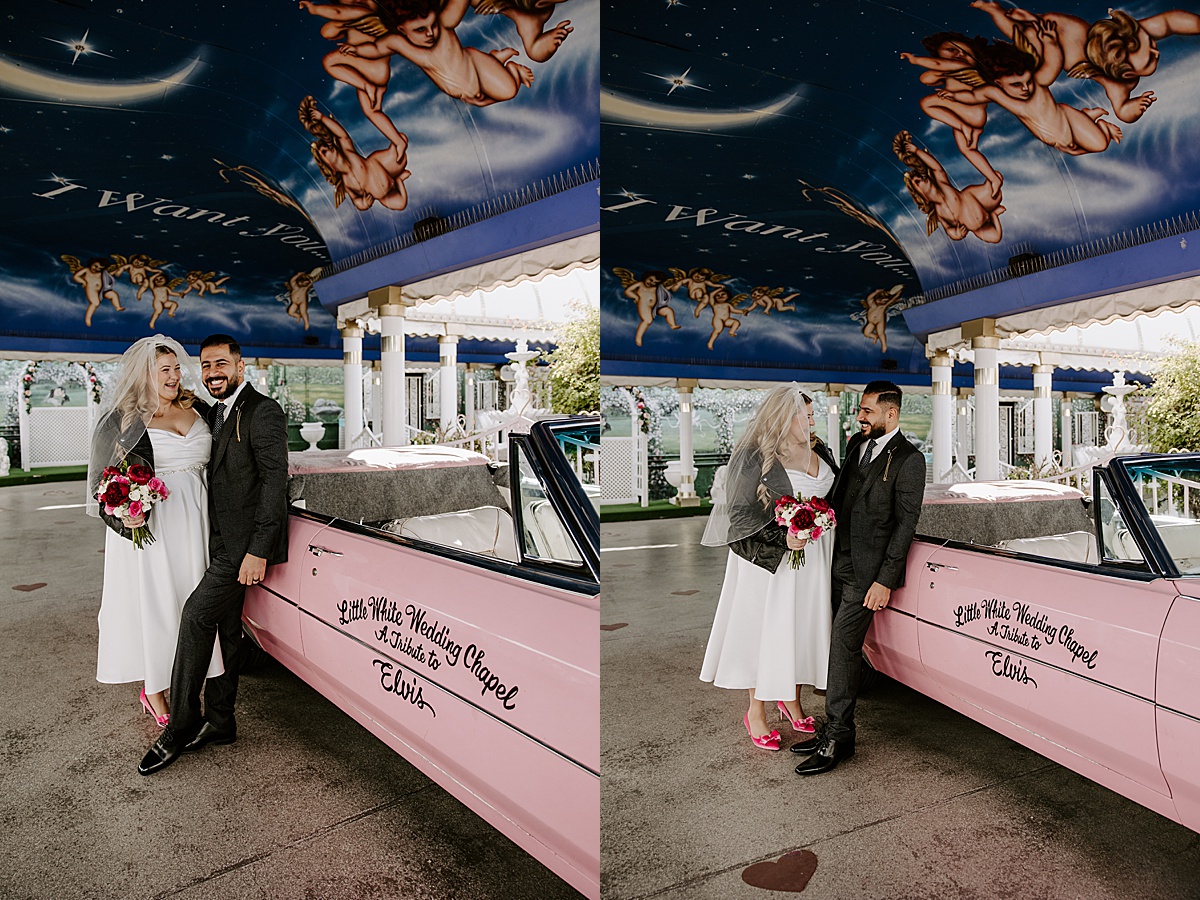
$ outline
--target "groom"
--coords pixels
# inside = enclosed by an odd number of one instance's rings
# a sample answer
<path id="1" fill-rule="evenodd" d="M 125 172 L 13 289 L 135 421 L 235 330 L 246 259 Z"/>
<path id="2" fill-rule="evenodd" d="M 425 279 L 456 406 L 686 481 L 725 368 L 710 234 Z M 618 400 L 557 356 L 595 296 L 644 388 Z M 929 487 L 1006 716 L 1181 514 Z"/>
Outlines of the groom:
<path id="1" fill-rule="evenodd" d="M 287 420 L 279 404 L 245 384 L 245 366 L 239 344 L 227 334 L 207 337 L 201 344 L 201 375 L 208 392 L 217 400 L 206 416 L 214 440 L 209 465 L 210 566 L 184 605 L 172 674 L 170 723 L 140 763 L 139 772 L 146 776 L 171 764 L 183 750 L 197 750 L 210 743 L 227 744 L 237 739 L 234 712 L 242 631 L 241 620 L 245 587 L 262 581 L 268 565 L 287 561 Z M 204 682 L 216 636 L 220 637 L 224 674 Z M 204 719 L 200 712 L 201 689 L 204 693 Z"/>
<path id="2" fill-rule="evenodd" d="M 810 775 L 828 771 L 855 752 L 854 713 L 863 662 L 862 645 L 875 611 L 887 606 L 892 590 L 903 585 L 908 551 L 915 533 L 923 499 L 926 472 L 924 456 L 902 435 L 898 427 L 902 393 L 898 386 L 888 381 L 873 381 L 864 389 L 857 417 L 861 430 L 847 444 L 845 463 L 834 484 L 830 499 L 837 516 L 836 542 L 833 557 L 833 621 L 829 661 L 826 702 L 827 723 L 816 737 L 791 747 L 792 752 L 812 754 L 795 768 L 798 775 Z"/>

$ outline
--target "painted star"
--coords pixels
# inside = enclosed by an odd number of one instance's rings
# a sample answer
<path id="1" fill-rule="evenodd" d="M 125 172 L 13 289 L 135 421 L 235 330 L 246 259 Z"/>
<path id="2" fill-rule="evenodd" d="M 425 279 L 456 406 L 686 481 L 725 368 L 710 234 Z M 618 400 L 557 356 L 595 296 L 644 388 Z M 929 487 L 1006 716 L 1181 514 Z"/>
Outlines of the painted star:
<path id="1" fill-rule="evenodd" d="M 169 161 L 175 158 L 171 155 L 167 154 L 163 154 L 159 158 L 165 161 Z"/>
<path id="2" fill-rule="evenodd" d="M 674 7 L 680 6 L 684 6 L 687 4 L 682 3 L 681 0 L 665 0 L 667 9 Z"/>
<path id="3" fill-rule="evenodd" d="M 621 191 L 617 192 L 616 196 L 620 196 L 630 200 L 634 200 L 641 199 L 641 195 L 623 188 Z"/>
<path id="4" fill-rule="evenodd" d="M 0 133 L 6 134 L 11 133 L 12 129 L 6 126 L 0 126 Z"/>
<path id="5" fill-rule="evenodd" d="M 672 94 L 677 89 L 683 87 L 689 87 L 711 92 L 711 90 L 689 82 L 687 79 L 691 66 L 682 75 L 676 76 L 667 76 L 655 75 L 652 73 L 644 73 L 668 82 L 671 86 L 668 95 Z"/>
<path id="6" fill-rule="evenodd" d="M 741 177 L 746 180 L 753 180 L 757 177 L 753 175 L 748 173 L 741 176 Z"/>
<path id="7" fill-rule="evenodd" d="M 81 55 L 95 54 L 109 58 L 115 58 L 109 54 L 104 53 L 93 48 L 88 45 L 87 40 L 90 29 L 87 29 L 83 37 L 76 41 L 61 41 L 50 38 L 43 38 L 49 41 L 62 45 L 74 50 L 74 56 L 72 61 L 73 66 Z"/>
<path id="8" fill-rule="evenodd" d="M 43 180 L 49 181 L 61 185 L 67 185 L 73 183 L 73 179 L 65 177 L 52 173 L 51 177 Z"/>

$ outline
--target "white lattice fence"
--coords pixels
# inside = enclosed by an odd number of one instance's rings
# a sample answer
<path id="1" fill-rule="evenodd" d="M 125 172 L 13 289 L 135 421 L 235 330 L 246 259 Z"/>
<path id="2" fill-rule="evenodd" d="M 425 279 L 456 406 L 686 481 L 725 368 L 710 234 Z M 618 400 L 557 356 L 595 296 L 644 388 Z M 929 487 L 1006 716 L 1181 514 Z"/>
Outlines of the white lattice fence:
<path id="1" fill-rule="evenodd" d="M 600 480 L 602 504 L 646 502 L 645 476 L 643 463 L 644 455 L 640 451 L 638 437 L 600 437 Z"/>
<path id="2" fill-rule="evenodd" d="M 28 442 L 26 468 L 67 465 L 86 465 L 88 461 L 91 426 L 89 407 L 63 407 L 59 408 L 33 408 L 28 414 L 28 428 L 24 431 L 23 446 Z"/>

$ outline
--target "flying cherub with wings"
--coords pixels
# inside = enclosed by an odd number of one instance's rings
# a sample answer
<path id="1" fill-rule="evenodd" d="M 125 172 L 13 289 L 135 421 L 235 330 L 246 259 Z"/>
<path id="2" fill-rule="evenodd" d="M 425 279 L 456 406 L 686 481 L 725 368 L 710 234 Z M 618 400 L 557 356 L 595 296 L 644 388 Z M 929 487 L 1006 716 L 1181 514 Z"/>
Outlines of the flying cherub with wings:
<path id="1" fill-rule="evenodd" d="M 310 300 L 310 292 L 320 268 L 309 271 L 300 271 L 291 276 L 286 283 L 288 302 L 287 315 L 302 323 L 306 332 L 310 325 L 308 309 Z"/>
<path id="2" fill-rule="evenodd" d="M 749 310 L 742 310 L 736 305 L 746 298 L 747 294 L 739 294 L 730 301 L 730 292 L 725 286 L 718 286 L 709 297 L 712 310 L 712 331 L 707 345 L 710 350 L 714 349 L 715 340 L 727 329 L 730 337 L 737 335 L 741 323 L 734 316 L 747 315 Z"/>
<path id="3" fill-rule="evenodd" d="M 67 264 L 72 274 L 72 281 L 83 287 L 88 303 L 85 319 L 85 325 L 90 328 L 93 315 L 104 299 L 110 300 L 117 311 L 124 311 L 115 288 L 116 284 L 113 272 L 114 264 L 106 258 L 93 258 L 82 264 L 77 257 L 63 254 L 60 258 Z"/>
<path id="4" fill-rule="evenodd" d="M 186 274 L 185 278 L 187 286 L 181 295 L 185 297 L 194 290 L 200 298 L 205 296 L 206 292 L 210 294 L 227 293 L 227 289 L 221 287 L 231 276 L 224 276 L 214 281 L 215 272 L 202 273 L 197 269 Z"/>
<path id="5" fill-rule="evenodd" d="M 119 254 L 111 254 L 118 267 L 113 272 L 114 279 L 124 274 L 128 274 L 130 281 L 137 289 L 135 299 L 141 301 L 149 286 L 148 281 L 150 274 L 161 271 L 160 267 L 166 264 L 166 260 L 153 260 L 149 255 L 142 253 L 136 253 L 127 258 Z"/>
<path id="6" fill-rule="evenodd" d="M 724 286 L 720 283 L 727 280 L 730 276 L 715 273 L 707 267 L 696 267 L 685 273 L 682 269 L 674 267 L 668 267 L 675 281 L 685 285 L 690 299 L 698 304 L 694 311 L 694 315 L 697 319 L 703 309 L 712 305 L 710 290 L 714 291 Z"/>
<path id="7" fill-rule="evenodd" d="M 175 290 L 183 284 L 186 280 L 181 277 L 173 279 L 168 282 L 166 275 L 160 272 L 156 272 L 149 278 L 149 289 L 151 293 L 153 302 L 153 313 L 148 326 L 153 329 L 160 315 L 166 310 L 169 317 L 174 317 L 179 305 L 177 301 L 171 298 L 183 298 L 184 294 L 179 293 Z"/>
<path id="8" fill-rule="evenodd" d="M 889 308 L 900 300 L 904 289 L 904 284 L 898 284 L 889 289 L 877 289 L 870 292 L 860 303 L 864 307 L 865 313 L 859 313 L 865 318 L 862 330 L 863 336 L 880 346 L 883 353 L 887 352 L 886 322 Z"/>
<path id="9" fill-rule="evenodd" d="M 684 280 L 682 270 L 676 270 L 680 274 L 670 277 L 665 272 L 654 270 L 644 273 L 641 279 L 637 279 L 630 270 L 620 267 L 614 267 L 613 271 L 620 280 L 625 296 L 637 304 L 640 320 L 635 337 L 635 344 L 640 347 L 646 331 L 655 320 L 656 316 L 665 317 L 671 329 L 676 330 L 682 327 L 676 323 L 674 311 L 670 305 L 670 294 Z"/>
<path id="10" fill-rule="evenodd" d="M 764 286 L 758 286 L 751 291 L 750 296 L 752 303 L 746 309 L 747 314 L 762 305 L 765 314 L 769 316 L 772 311 L 795 311 L 795 305 L 785 305 L 789 301 L 800 295 L 797 291 L 785 297 L 780 296 L 786 288 L 780 287 L 772 289 Z"/>

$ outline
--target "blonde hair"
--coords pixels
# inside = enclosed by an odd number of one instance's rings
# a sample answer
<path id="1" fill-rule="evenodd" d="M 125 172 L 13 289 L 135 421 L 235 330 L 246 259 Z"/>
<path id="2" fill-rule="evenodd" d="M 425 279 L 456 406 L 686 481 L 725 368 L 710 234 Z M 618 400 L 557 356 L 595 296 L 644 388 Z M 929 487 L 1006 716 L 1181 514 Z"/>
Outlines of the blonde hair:
<path id="1" fill-rule="evenodd" d="M 807 406 L 813 400 L 795 385 L 782 385 L 773 389 L 760 406 L 746 431 L 739 440 L 739 447 L 759 454 L 761 458 L 761 474 L 765 475 L 779 459 L 785 445 L 789 442 L 791 422 L 796 415 L 800 415 L 807 429 Z M 774 501 L 765 485 L 760 482 L 756 495 L 767 509 Z"/>
<path id="2" fill-rule="evenodd" d="M 137 421 L 145 421 L 155 413 L 160 405 L 153 365 L 164 355 L 177 355 L 172 347 L 164 344 L 155 347 L 154 358 L 150 365 L 139 371 L 131 371 L 125 375 L 128 379 L 127 388 L 122 394 L 122 398 L 115 410 L 121 416 L 121 431 L 128 430 Z M 173 403 L 184 409 L 191 408 L 195 402 L 195 395 L 193 391 L 181 387 L 179 394 Z"/>
<path id="3" fill-rule="evenodd" d="M 1101 74 L 1118 81 L 1130 82 L 1138 79 L 1132 72 L 1132 66 L 1129 61 L 1129 53 L 1137 48 L 1140 23 L 1122 10 L 1110 10 L 1110 18 L 1097 21 L 1088 29 L 1085 54 L 1094 69 L 1094 74 Z"/>

